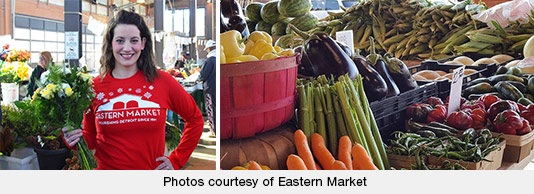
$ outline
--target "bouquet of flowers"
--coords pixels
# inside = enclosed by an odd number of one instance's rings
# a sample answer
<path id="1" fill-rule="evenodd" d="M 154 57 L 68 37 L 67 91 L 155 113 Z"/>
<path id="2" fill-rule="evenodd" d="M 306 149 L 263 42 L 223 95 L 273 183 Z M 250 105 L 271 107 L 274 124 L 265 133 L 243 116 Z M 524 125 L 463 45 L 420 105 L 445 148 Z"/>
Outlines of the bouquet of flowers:
<path id="1" fill-rule="evenodd" d="M 0 78 L 1 82 L 8 83 L 16 83 L 20 84 L 22 81 L 30 79 L 29 78 L 29 72 L 28 74 L 29 67 L 23 62 L 20 62 L 16 63 L 10 63 L 2 65 L 0 65 L 1 66 L 0 71 Z"/>
<path id="2" fill-rule="evenodd" d="M 80 68 L 75 67 L 68 69 L 53 65 L 49 67 L 49 74 L 43 74 L 42 82 L 37 82 L 38 88 L 32 97 L 32 101 L 34 112 L 41 126 L 45 126 L 48 128 L 56 129 L 57 134 L 63 127 L 67 127 L 71 129 L 78 128 L 82 125 L 83 117 L 84 113 L 91 104 L 92 100 L 95 96 L 92 86 L 92 77 L 86 73 L 87 71 L 86 67 Z M 92 153 L 88 148 L 87 144 L 83 138 L 77 144 L 78 156 L 82 169 L 93 169 L 97 167 L 97 162 Z"/>
<path id="3" fill-rule="evenodd" d="M 31 53 L 26 50 L 15 50 L 15 49 L 9 52 L 5 52 L 8 54 L 5 56 L 4 57 L 6 62 L 15 62 L 13 61 L 25 62 L 29 60 L 31 56 Z M 5 50 L 7 50 L 6 48 Z"/>

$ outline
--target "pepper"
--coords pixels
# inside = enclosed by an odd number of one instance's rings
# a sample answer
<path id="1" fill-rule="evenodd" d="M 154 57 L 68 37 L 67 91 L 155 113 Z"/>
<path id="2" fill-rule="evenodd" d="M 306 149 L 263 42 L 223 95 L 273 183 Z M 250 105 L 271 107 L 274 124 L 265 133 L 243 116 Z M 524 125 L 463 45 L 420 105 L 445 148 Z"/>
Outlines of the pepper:
<path id="1" fill-rule="evenodd" d="M 224 53 L 224 47 L 222 45 L 218 45 L 220 46 L 220 54 L 219 56 L 220 64 L 225 64 L 226 62 L 226 57 Z"/>
<path id="2" fill-rule="evenodd" d="M 231 30 L 220 34 L 220 43 L 224 48 L 224 52 L 226 59 L 238 57 L 238 56 L 243 55 L 245 48 L 244 40 L 239 32 L 235 30 Z"/>
<path id="3" fill-rule="evenodd" d="M 248 40 L 247 42 L 246 40 L 245 47 L 243 55 L 244 53 L 244 55 L 248 55 L 253 47 L 254 47 L 255 42 L 253 41 Z"/>
<path id="4" fill-rule="evenodd" d="M 443 101 L 439 98 L 435 97 L 431 97 L 427 100 L 427 104 L 429 104 L 434 107 L 438 105 L 444 105 Z"/>
<path id="5" fill-rule="evenodd" d="M 485 127 L 486 121 L 486 111 L 482 108 L 477 108 L 472 110 L 470 115 L 473 120 L 473 122 L 472 127 L 475 129 L 481 129 Z"/>
<path id="6" fill-rule="evenodd" d="M 266 32 L 262 31 L 253 31 L 248 38 L 248 40 L 255 42 L 257 42 L 259 40 L 264 40 L 268 43 L 272 45 L 273 39 L 272 41 L 272 37 Z"/>
<path id="7" fill-rule="evenodd" d="M 526 110 L 522 111 L 520 114 L 520 116 L 524 118 L 530 122 L 528 123 L 534 123 L 534 104 L 532 104 L 527 106 Z"/>
<path id="8" fill-rule="evenodd" d="M 416 122 L 426 122 L 428 114 L 432 111 L 432 107 L 430 105 L 426 104 L 415 104 L 410 106 L 406 109 L 408 118 L 414 118 L 412 119 Z"/>
<path id="9" fill-rule="evenodd" d="M 532 129 L 531 129 L 529 121 L 525 119 L 523 119 L 523 127 L 521 129 L 517 130 L 517 135 L 523 135 L 528 133 L 532 131 Z"/>
<path id="10" fill-rule="evenodd" d="M 427 123 L 434 122 L 443 122 L 446 118 L 447 110 L 445 106 L 441 105 L 437 105 L 436 104 L 435 109 L 428 113 L 428 115 L 426 119 Z"/>
<path id="11" fill-rule="evenodd" d="M 482 103 L 487 111 L 493 103 L 494 103 L 501 100 L 496 96 L 492 94 L 486 94 L 479 98 L 478 101 Z"/>
<path id="12" fill-rule="evenodd" d="M 250 51 L 249 54 L 261 59 L 264 54 L 269 53 L 274 53 L 276 52 L 273 46 L 264 40 L 262 39 L 258 39 L 254 44 L 254 45 Z"/>
<path id="13" fill-rule="evenodd" d="M 248 29 L 244 14 L 243 15 L 243 10 L 237 0 L 221 0 L 220 5 L 220 13 L 221 11 L 220 18 L 220 28 L 221 33 L 232 30 L 236 30 L 241 33 L 244 38 L 248 37 L 250 33 Z M 225 39 L 220 39 L 223 40 Z"/>
<path id="14" fill-rule="evenodd" d="M 348 74 L 350 79 L 354 80 L 359 73 L 355 64 L 352 60 L 327 33 L 320 32 L 316 32 L 310 36 L 308 35 L 291 24 L 287 24 L 291 29 L 301 37 L 305 39 L 304 44 L 304 51 L 312 65 L 312 68 L 314 73 L 314 77 L 318 77 L 320 75 L 325 75 L 328 77 L 332 75 L 336 77 L 336 78 L 343 75 Z"/>
<path id="15" fill-rule="evenodd" d="M 506 134 L 516 135 L 518 130 L 522 130 L 524 128 L 523 124 L 528 124 L 528 120 L 527 122 L 522 122 L 526 119 L 521 118 L 519 114 L 512 110 L 505 110 L 497 115 L 493 122 L 495 129 L 499 132 Z"/>
<path id="16" fill-rule="evenodd" d="M 462 111 L 454 112 L 450 114 L 447 118 L 447 124 L 458 129 L 463 130 L 467 129 L 471 127 L 472 127 L 473 121 L 473 120 L 467 111 L 463 110 Z"/>
<path id="17" fill-rule="evenodd" d="M 485 106 L 483 102 L 482 101 L 474 100 L 469 100 L 471 101 L 467 101 L 461 105 L 461 109 L 472 109 L 472 110 L 474 109 L 481 108 L 485 110 Z"/>
<path id="18" fill-rule="evenodd" d="M 493 103 L 487 111 L 487 118 L 491 120 L 489 121 L 493 121 L 495 119 L 496 115 L 506 110 L 512 110 L 514 111 L 518 110 L 515 108 L 518 106 L 515 106 L 508 101 L 504 100 L 502 100 L 494 103 Z"/>

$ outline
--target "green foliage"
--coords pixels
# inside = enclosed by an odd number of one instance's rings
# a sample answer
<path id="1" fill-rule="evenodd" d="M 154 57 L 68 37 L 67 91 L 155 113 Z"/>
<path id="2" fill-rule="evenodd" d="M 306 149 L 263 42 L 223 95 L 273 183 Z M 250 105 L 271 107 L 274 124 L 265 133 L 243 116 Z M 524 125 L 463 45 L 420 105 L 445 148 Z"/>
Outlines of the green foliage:
<path id="1" fill-rule="evenodd" d="M 17 107 L 9 106 L 2 105 L 2 126 L 5 128 L 10 128 L 15 136 L 18 138 L 24 139 L 29 136 L 36 134 L 42 133 L 41 129 L 38 125 L 38 122 L 33 112 L 23 106 L 32 106 L 27 102 L 21 102 L 17 101 L 15 103 Z M 24 108 L 18 108 L 22 106 Z"/>

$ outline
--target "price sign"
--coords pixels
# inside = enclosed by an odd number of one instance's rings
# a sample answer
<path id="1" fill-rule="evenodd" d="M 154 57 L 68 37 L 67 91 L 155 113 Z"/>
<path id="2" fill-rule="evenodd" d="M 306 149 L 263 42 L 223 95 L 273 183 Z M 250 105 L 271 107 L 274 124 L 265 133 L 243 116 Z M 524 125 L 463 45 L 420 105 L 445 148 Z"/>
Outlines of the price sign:
<path id="1" fill-rule="evenodd" d="M 78 45 L 79 44 L 78 39 L 78 32 L 66 32 L 64 33 L 65 41 L 65 45 L 64 43 L 65 49 L 65 59 L 78 59 L 79 54 Z"/>
<path id="2" fill-rule="evenodd" d="M 447 116 L 448 116 L 453 112 L 457 110 L 460 106 L 461 100 L 461 94 L 463 81 L 465 66 L 461 66 L 453 71 L 452 81 L 451 83 L 449 99 L 448 111 Z"/>
<path id="3" fill-rule="evenodd" d="M 348 30 L 344 31 L 340 31 L 336 32 L 336 40 L 345 44 L 351 49 L 354 50 L 353 33 L 353 31 L 351 30 Z"/>

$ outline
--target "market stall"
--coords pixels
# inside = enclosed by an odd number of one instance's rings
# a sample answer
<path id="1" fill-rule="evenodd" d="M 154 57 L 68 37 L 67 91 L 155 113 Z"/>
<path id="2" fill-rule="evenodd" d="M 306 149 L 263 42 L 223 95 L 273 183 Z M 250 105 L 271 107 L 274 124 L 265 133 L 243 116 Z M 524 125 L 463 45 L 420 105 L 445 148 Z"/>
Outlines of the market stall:
<path id="1" fill-rule="evenodd" d="M 329 12 L 327 17 L 318 18 L 309 0 L 282 0 L 241 4 L 237 1 L 223 1 L 220 6 L 229 13 L 221 17 L 234 19 L 221 20 L 221 141 L 221 168 L 226 169 L 266 169 L 263 165 L 276 169 L 431 169 L 470 170 L 523 169 L 533 158 L 534 133 L 531 127 L 530 113 L 534 103 L 532 46 L 534 30 L 534 6 L 530 1 L 514 0 L 488 8 L 483 2 L 459 1 L 367 0 L 335 12 Z M 280 53 L 284 51 L 295 53 L 297 68 L 295 79 L 287 56 Z M 239 10 L 231 13 L 232 7 Z M 243 14 L 239 6 L 245 7 Z"/>

